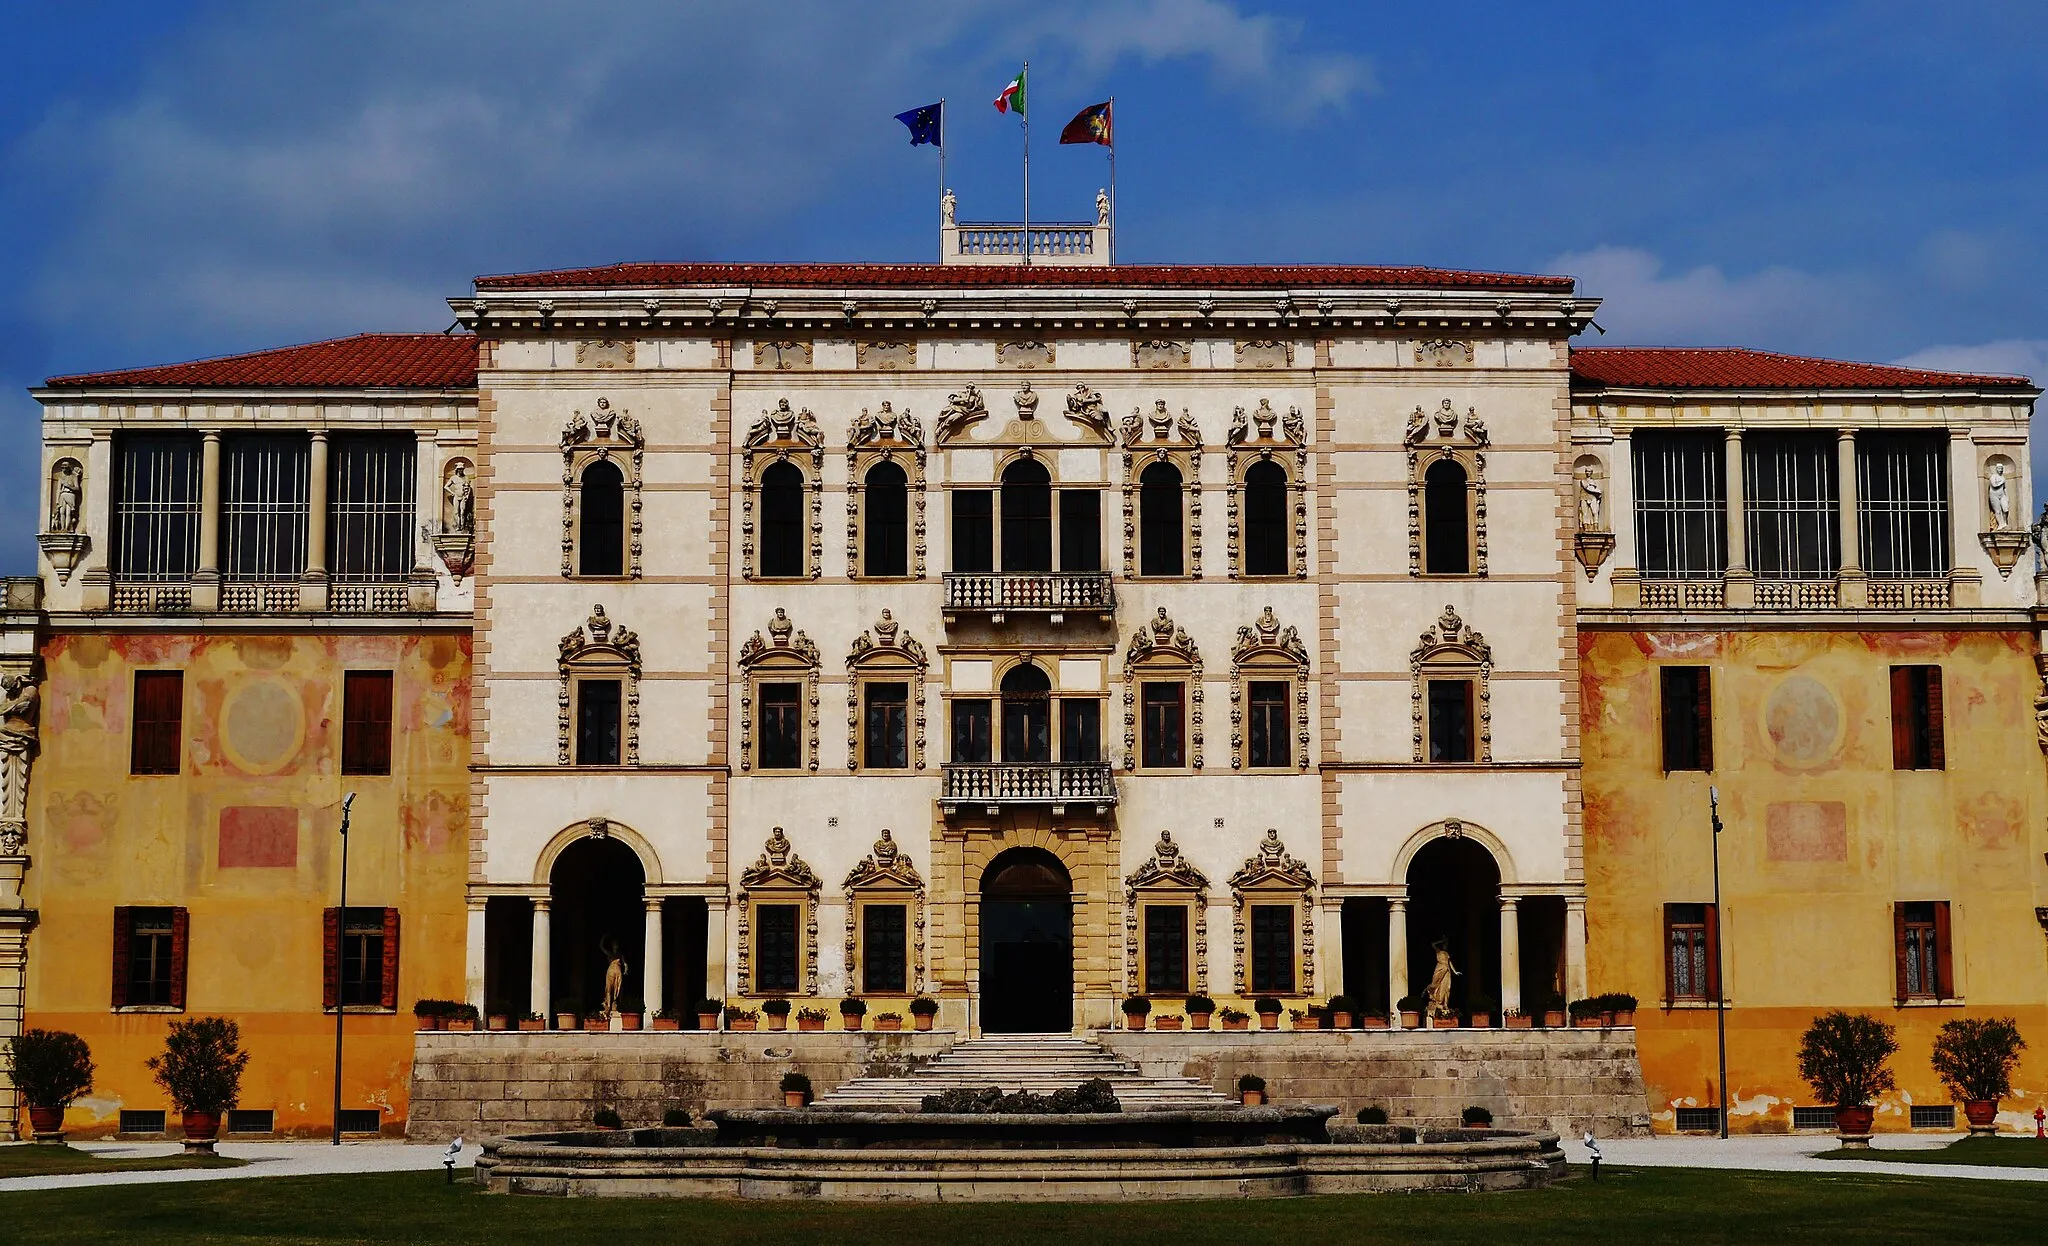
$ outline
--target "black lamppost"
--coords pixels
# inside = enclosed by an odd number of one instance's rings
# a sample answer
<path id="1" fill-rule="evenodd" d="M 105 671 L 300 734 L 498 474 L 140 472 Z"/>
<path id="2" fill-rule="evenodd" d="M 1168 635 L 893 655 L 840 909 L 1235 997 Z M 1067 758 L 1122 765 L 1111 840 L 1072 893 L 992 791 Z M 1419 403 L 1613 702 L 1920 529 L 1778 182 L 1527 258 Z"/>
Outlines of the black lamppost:
<path id="1" fill-rule="evenodd" d="M 343 1024 L 345 1014 L 345 1001 L 343 992 L 347 919 L 346 914 L 349 816 L 355 793 L 351 792 L 345 797 L 342 807 L 339 831 L 341 838 L 340 905 L 337 913 L 335 957 L 335 1037 L 333 1095 L 333 1124 L 332 1145 L 339 1146 L 342 1140 L 341 1106 L 342 1090 Z"/>
<path id="2" fill-rule="evenodd" d="M 1721 895 L 1718 840 L 1724 827 L 1718 813 L 1718 795 L 1716 787 L 1710 786 L 1710 815 L 1712 830 L 1714 904 L 1711 927 L 1713 932 L 1712 965 L 1716 990 L 1717 1038 L 1719 1073 L 1719 1136 L 1725 1140 L 1728 1136 L 1727 1046 L 1726 1033 L 1726 995 L 1722 969 L 1721 942 Z"/>

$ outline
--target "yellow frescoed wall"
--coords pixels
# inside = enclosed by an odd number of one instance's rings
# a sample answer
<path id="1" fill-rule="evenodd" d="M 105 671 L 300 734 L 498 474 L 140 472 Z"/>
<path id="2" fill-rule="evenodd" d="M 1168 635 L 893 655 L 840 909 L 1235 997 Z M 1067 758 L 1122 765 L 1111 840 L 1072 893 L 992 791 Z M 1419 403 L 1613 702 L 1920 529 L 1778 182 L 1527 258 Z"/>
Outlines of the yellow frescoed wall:
<path id="1" fill-rule="evenodd" d="M 2048 1101 L 2048 947 L 2034 910 L 2047 892 L 2044 763 L 2033 732 L 2034 644 L 2026 631 L 1827 632 L 1823 631 L 1631 632 L 1582 632 L 1584 797 L 1590 989 L 1637 995 L 1640 1054 L 1655 1127 L 1673 1130 L 1676 1108 L 1717 1104 L 1715 1016 L 1711 1006 L 1665 1004 L 1664 904 L 1712 900 L 1709 785 L 1717 786 L 1725 831 L 1721 839 L 1723 970 L 1728 997 L 1730 1130 L 1748 1132 L 1789 1131 L 1793 1106 L 1819 1106 L 1796 1071 L 1799 1037 L 1814 1015 L 1836 1007 L 1868 1013 L 1896 1026 L 1902 1048 L 1892 1062 L 1899 1089 L 1880 1104 L 1878 1129 L 1907 1128 L 1909 1105 L 1952 1102 L 1927 1062 L 1938 1027 L 1954 1017 L 2014 1016 L 2029 1043 L 2001 1124 L 2031 1133 L 2034 1106 Z M 1946 900 L 1951 912 L 1955 1004 L 1896 1002 L 1893 904 Z M 1714 771 L 1665 774 L 1662 768 L 1658 669 L 1666 664 L 1711 667 Z M 1944 689 L 1945 770 L 1894 770 L 1889 670 L 1893 665 L 1939 665 Z"/>
<path id="2" fill-rule="evenodd" d="M 240 1107 L 274 1110 L 278 1132 L 319 1133 L 331 1124 L 334 1024 L 323 1004 L 323 910 L 337 903 L 341 843 L 336 831 L 342 797 L 355 791 L 349 851 L 349 904 L 398 908 L 400 941 L 396 1012 L 348 1016 L 343 1107 L 380 1109 L 386 1132 L 403 1130 L 417 998 L 463 995 L 470 641 L 466 631 L 307 634 L 60 632 L 45 642 L 43 752 L 36 765 L 31 815 L 35 859 L 25 894 L 42 917 L 32 936 L 27 1024 L 84 1036 L 99 1067 L 94 1091 L 70 1109 L 69 1127 L 82 1135 L 112 1133 L 123 1109 L 171 1109 L 144 1066 L 177 1014 L 112 1008 L 113 910 L 120 905 L 182 906 L 190 912 L 185 1016 L 221 1015 L 239 1022 L 249 1060 Z M 177 775 L 130 775 L 134 672 L 140 668 L 184 671 L 182 757 Z M 346 670 L 394 671 L 391 775 L 341 775 L 342 685 Z"/>

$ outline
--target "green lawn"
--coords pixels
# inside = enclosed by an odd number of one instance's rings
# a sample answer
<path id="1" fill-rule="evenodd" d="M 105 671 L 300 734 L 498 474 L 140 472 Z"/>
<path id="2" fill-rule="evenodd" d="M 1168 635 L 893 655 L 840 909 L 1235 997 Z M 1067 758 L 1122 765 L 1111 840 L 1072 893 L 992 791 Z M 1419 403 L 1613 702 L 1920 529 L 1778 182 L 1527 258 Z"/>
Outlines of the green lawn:
<path id="1" fill-rule="evenodd" d="M 487 1195 L 469 1185 L 445 1186 L 439 1173 L 261 1179 L 0 1194 L 0 1221 L 11 1244 L 96 1243 L 119 1240 L 165 1243 L 559 1243 L 579 1241 L 745 1243 L 749 1246 L 968 1241 L 980 1246 L 1007 1243 L 1161 1242 L 1239 1246 L 1324 1241 L 1635 1243 L 1683 1239 L 1689 1243 L 1812 1241 L 2038 1243 L 2048 1207 L 2048 1185 L 1853 1174 L 1766 1174 L 1674 1169 L 1608 1169 L 1596 1184 L 1574 1169 L 1574 1178 L 1547 1191 L 1480 1195 L 1393 1195 L 1210 1203 L 874 1205 L 600 1200 Z"/>
<path id="2" fill-rule="evenodd" d="M 1885 1146 L 1881 1134 L 1870 1149 L 1841 1149 L 1820 1153 L 1819 1158 L 1854 1161 L 1858 1160 L 1938 1164 L 1962 1164 L 2007 1167 L 2048 1168 L 2048 1141 L 2031 1138 L 2005 1137 L 1967 1137 L 1940 1148 L 1905 1149 Z"/>
<path id="3" fill-rule="evenodd" d="M 176 1155 L 153 1158 L 114 1160 L 66 1146 L 42 1145 L 0 1145 L 0 1178 L 58 1175 L 82 1173 L 241 1166 L 246 1161 L 221 1157 L 207 1157 Z"/>

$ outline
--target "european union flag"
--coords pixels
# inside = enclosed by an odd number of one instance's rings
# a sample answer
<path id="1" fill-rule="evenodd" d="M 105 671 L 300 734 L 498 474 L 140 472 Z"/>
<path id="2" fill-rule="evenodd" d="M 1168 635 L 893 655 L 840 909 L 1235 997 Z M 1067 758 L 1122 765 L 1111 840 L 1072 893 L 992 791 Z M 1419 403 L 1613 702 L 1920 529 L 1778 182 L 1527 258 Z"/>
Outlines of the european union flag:
<path id="1" fill-rule="evenodd" d="M 907 126 L 910 132 L 910 141 L 912 146 L 928 144 L 943 147 L 942 103 L 935 103 L 895 115 L 897 119 Z"/>

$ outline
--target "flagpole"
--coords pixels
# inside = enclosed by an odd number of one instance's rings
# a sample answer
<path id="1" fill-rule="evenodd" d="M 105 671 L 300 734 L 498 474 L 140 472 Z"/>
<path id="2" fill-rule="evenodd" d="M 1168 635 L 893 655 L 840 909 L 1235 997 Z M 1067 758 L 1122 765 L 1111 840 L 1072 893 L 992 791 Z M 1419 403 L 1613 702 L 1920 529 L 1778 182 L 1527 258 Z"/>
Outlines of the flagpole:
<path id="1" fill-rule="evenodd" d="M 1023 264 L 1027 266 L 1031 263 L 1031 253 L 1029 203 L 1029 140 L 1028 103 L 1028 59 L 1023 64 L 1020 81 L 1024 83 L 1025 108 L 1021 112 L 1023 127 L 1023 236 L 1022 240 Z"/>
<path id="2" fill-rule="evenodd" d="M 940 262 L 943 264 L 945 257 L 944 210 L 944 200 L 946 189 L 946 160 L 944 136 L 945 96 L 940 100 L 940 120 L 938 149 L 939 161 L 938 165 L 939 171 L 941 229 L 939 233 Z"/>
<path id="3" fill-rule="evenodd" d="M 1112 95 L 1109 102 L 1109 115 L 1111 123 L 1109 150 L 1110 220 L 1109 258 L 1112 266 L 1116 261 L 1117 203 L 1115 147 L 1114 137 L 1115 115 L 1114 104 L 1116 98 Z"/>

